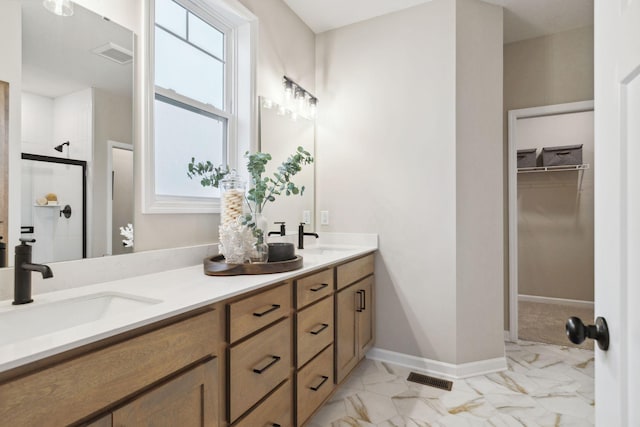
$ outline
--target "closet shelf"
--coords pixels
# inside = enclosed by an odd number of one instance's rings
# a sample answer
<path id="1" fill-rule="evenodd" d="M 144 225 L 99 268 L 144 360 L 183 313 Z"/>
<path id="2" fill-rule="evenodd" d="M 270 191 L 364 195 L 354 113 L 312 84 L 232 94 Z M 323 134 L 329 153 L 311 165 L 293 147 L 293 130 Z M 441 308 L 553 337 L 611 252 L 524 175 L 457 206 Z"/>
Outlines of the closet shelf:
<path id="1" fill-rule="evenodd" d="M 517 171 L 518 174 L 525 173 L 555 172 L 570 171 L 578 171 L 579 173 L 578 192 L 580 192 L 582 188 L 583 179 L 584 175 L 584 170 L 589 169 L 590 165 L 588 164 L 582 164 L 578 165 L 574 165 L 552 166 L 546 166 L 526 168 L 518 168 Z"/>
<path id="2" fill-rule="evenodd" d="M 565 171 L 584 170 L 589 169 L 589 164 L 581 164 L 579 165 L 574 165 L 552 166 L 547 166 L 524 168 L 518 168 L 516 173 L 528 173 L 551 172 Z"/>

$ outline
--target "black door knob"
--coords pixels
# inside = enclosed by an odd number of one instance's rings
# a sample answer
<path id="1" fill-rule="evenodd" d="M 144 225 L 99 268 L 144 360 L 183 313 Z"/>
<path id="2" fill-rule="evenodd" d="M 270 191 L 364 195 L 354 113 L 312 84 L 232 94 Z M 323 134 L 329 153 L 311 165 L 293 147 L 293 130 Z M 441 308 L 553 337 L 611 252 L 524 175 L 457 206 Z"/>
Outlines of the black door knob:
<path id="1" fill-rule="evenodd" d="M 566 332 L 570 341 L 576 344 L 581 344 L 586 338 L 595 339 L 597 342 L 600 349 L 604 351 L 608 350 L 609 344 L 609 333 L 606 321 L 603 317 L 598 317 L 596 320 L 595 325 L 585 325 L 579 317 L 570 317 L 566 323 Z"/>

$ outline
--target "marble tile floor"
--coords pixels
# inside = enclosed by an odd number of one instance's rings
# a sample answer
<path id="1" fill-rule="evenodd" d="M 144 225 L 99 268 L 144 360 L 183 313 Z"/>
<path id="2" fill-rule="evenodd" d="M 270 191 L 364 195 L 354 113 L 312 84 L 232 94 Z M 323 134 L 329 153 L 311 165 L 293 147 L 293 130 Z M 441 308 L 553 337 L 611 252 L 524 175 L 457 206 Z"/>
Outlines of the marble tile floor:
<path id="1" fill-rule="evenodd" d="M 403 367 L 365 359 L 338 389 L 332 397 L 308 422 L 304 427 L 351 427 L 504 426 L 594 426 L 594 351 L 553 345 L 521 341 L 517 343 L 506 343 L 508 371 L 455 380 L 451 392 L 406 381 L 410 370 Z"/>

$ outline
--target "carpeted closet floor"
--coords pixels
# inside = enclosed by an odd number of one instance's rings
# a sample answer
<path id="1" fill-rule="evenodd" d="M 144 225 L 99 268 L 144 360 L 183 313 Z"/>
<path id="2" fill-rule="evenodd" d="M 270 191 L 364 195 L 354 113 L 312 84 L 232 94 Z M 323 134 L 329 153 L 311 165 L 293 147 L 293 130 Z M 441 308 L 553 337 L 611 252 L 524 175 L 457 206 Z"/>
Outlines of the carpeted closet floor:
<path id="1" fill-rule="evenodd" d="M 522 340 L 566 346 L 571 346 L 590 350 L 594 350 L 593 340 L 587 340 L 580 345 L 576 345 L 570 342 L 567 337 L 565 331 L 565 324 L 568 318 L 572 316 L 578 317 L 586 324 L 593 324 L 594 318 L 593 308 L 578 307 L 570 305 L 545 303 L 525 301 L 520 301 L 518 308 L 518 338 Z"/>

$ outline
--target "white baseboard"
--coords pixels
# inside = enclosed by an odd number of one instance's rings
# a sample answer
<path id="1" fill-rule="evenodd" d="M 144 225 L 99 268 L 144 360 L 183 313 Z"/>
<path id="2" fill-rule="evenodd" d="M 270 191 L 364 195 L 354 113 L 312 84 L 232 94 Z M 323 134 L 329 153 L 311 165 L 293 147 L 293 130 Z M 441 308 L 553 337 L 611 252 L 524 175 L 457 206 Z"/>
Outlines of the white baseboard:
<path id="1" fill-rule="evenodd" d="M 535 302 L 539 303 L 556 304 L 568 305 L 570 306 L 588 308 L 594 308 L 594 302 L 590 301 L 569 299 L 548 297 L 530 295 L 518 294 L 518 300 L 520 301 Z"/>
<path id="2" fill-rule="evenodd" d="M 507 369 L 506 357 L 502 357 L 467 363 L 456 365 L 405 354 L 391 351 L 374 347 L 368 351 L 367 358 L 402 366 L 413 370 L 443 378 L 452 380 L 459 379 L 496 372 L 503 371 Z"/>

